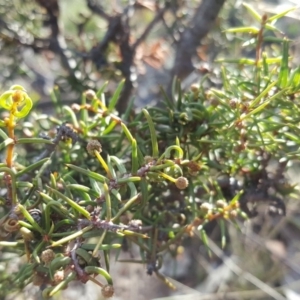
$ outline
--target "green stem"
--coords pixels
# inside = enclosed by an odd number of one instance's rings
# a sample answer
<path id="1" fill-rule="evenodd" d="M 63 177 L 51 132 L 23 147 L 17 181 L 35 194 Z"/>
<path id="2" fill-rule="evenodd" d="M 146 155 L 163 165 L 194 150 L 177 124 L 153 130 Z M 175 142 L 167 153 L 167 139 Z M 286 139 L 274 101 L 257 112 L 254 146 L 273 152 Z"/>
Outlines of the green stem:
<path id="1" fill-rule="evenodd" d="M 157 138 L 155 129 L 153 121 L 149 113 L 146 109 L 144 109 L 142 110 L 147 120 L 150 132 L 151 137 L 152 149 L 152 154 L 153 158 L 157 158 L 159 154 Z"/>

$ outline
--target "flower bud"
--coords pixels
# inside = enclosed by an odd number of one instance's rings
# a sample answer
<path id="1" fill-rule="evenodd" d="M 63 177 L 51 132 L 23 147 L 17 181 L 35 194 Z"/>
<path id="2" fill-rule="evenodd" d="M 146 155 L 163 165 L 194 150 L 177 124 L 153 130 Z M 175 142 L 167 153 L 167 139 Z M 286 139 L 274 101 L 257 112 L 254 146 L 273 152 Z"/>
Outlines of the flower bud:
<path id="1" fill-rule="evenodd" d="M 180 176 L 182 177 L 178 177 L 175 182 L 176 187 L 179 189 L 183 189 L 187 188 L 189 183 L 187 179 L 187 178 Z"/>
<path id="2" fill-rule="evenodd" d="M 199 84 L 193 83 L 192 85 L 191 83 L 190 90 L 194 93 L 198 93 L 199 91 L 199 86 L 200 88 Z"/>
<path id="3" fill-rule="evenodd" d="M 97 98 L 96 93 L 92 90 L 90 89 L 85 92 L 86 99 L 90 100 L 90 101 L 96 98 Z"/>
<path id="4" fill-rule="evenodd" d="M 203 213 L 208 213 L 210 210 L 211 212 L 212 206 L 210 203 L 206 202 L 205 202 L 201 204 L 200 208 Z"/>
<path id="5" fill-rule="evenodd" d="M 229 218 L 231 219 L 235 219 L 238 215 L 238 214 L 237 210 L 233 210 L 229 212 Z"/>
<path id="6" fill-rule="evenodd" d="M 189 169 L 193 172 L 197 172 L 201 169 L 201 165 L 194 161 L 189 161 L 187 165 Z"/>
<path id="7" fill-rule="evenodd" d="M 230 100 L 229 103 L 230 107 L 234 109 L 235 108 L 236 108 L 239 102 L 238 99 L 234 98 Z"/>
<path id="8" fill-rule="evenodd" d="M 41 259 L 44 263 L 48 264 L 49 263 L 55 258 L 55 254 L 53 250 L 51 249 L 48 249 L 44 250 L 41 254 Z"/>
<path id="9" fill-rule="evenodd" d="M 94 152 L 95 150 L 99 152 L 100 153 L 102 152 L 102 148 L 100 142 L 96 140 L 90 140 L 88 144 L 86 150 L 87 148 L 87 150 L 89 154 L 89 155 L 94 156 L 95 156 Z"/>
<path id="10" fill-rule="evenodd" d="M 81 106 L 79 104 L 75 103 L 74 102 L 71 106 L 71 109 L 75 112 L 79 112 L 81 108 Z"/>
<path id="11" fill-rule="evenodd" d="M 134 219 L 128 222 L 130 223 L 127 225 L 138 228 L 142 226 L 142 221 L 138 219 Z"/>
<path id="12" fill-rule="evenodd" d="M 227 204 L 224 200 L 220 199 L 216 201 L 216 207 L 221 208 L 223 208 L 227 206 Z"/>
<path id="13" fill-rule="evenodd" d="M 64 280 L 65 273 L 64 270 L 59 270 L 55 272 L 53 278 L 54 282 L 56 285 L 60 283 L 60 282 Z"/>
<path id="14" fill-rule="evenodd" d="M 101 291 L 103 296 L 106 298 L 109 298 L 113 296 L 114 294 L 114 287 L 111 285 L 105 285 L 102 289 Z"/>

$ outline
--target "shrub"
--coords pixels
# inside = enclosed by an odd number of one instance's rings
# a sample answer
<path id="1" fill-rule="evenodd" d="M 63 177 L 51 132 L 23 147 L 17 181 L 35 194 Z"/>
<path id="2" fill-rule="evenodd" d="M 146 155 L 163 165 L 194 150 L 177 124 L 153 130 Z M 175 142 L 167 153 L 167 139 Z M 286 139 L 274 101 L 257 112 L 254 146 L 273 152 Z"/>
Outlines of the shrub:
<path id="1" fill-rule="evenodd" d="M 189 91 L 183 92 L 175 79 L 171 99 L 162 91 L 163 107 L 148 107 L 139 113 L 134 110 L 132 100 L 123 116 L 114 111 L 125 81 L 120 83 L 112 97 L 107 101 L 104 94 L 105 86 L 96 91 L 89 90 L 82 94 L 81 102 L 68 106 L 64 104 L 57 89 L 51 94 L 55 110 L 52 116 L 38 113 L 26 91 L 20 86 L 14 86 L 0 96 L 0 106 L 6 111 L 2 114 L 0 150 L 5 149 L 6 153 L 0 166 L 1 186 L 1 252 L 11 254 L 10 258 L 24 256 L 24 262 L 16 273 L 1 272 L 1 294 L 5 295 L 13 290 L 21 289 L 31 282 L 43 288 L 43 297 L 50 297 L 66 287 L 70 281 L 78 280 L 84 283 L 90 280 L 102 288 L 103 296 L 113 296 L 113 281 L 109 272 L 109 257 L 112 249 L 122 250 L 125 241 L 135 244 L 140 248 L 141 259 L 147 266 L 147 274 L 154 273 L 172 287 L 172 285 L 159 271 L 164 253 L 180 246 L 185 236 L 200 235 L 204 244 L 209 248 L 206 225 L 217 221 L 222 232 L 221 247 L 226 245 L 226 223 L 257 215 L 256 206 L 259 202 L 267 202 L 271 214 L 285 214 L 284 199 L 295 191 L 285 178 L 285 171 L 299 157 L 299 105 L 300 69 L 290 67 L 289 42 L 272 24 L 287 12 L 272 17 L 260 16 L 246 5 L 248 10 L 260 24 L 259 28 L 249 27 L 227 29 L 228 34 L 251 34 L 247 47 L 255 47 L 255 58 L 219 59 L 222 89 L 206 85 L 211 75 L 204 76 L 199 85 L 192 85 Z M 278 163 L 274 173 L 267 169 L 271 160 Z M 104 258 L 104 265 L 100 265 L 100 256 Z M 10 263 L 3 258 L 3 264 Z"/>

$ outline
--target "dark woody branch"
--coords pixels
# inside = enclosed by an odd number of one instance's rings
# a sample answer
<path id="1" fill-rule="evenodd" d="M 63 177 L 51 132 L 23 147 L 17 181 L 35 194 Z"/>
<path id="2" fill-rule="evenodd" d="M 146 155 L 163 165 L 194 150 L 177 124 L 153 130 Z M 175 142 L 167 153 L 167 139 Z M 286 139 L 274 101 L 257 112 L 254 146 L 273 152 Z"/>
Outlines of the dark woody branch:
<path id="1" fill-rule="evenodd" d="M 100 16 L 104 19 L 109 22 L 111 21 L 111 16 L 110 16 L 104 12 L 103 8 L 98 4 L 97 4 L 95 0 L 87 0 L 87 5 L 91 11 Z"/>
<path id="2" fill-rule="evenodd" d="M 156 24 L 161 21 L 163 16 L 168 9 L 168 5 L 158 10 L 155 16 L 145 29 L 138 39 L 131 45 L 130 41 L 131 29 L 129 25 L 127 16 L 126 15 L 127 9 L 124 9 L 123 13 L 112 16 L 108 16 L 99 5 L 96 4 L 94 0 L 89 0 L 88 5 L 90 9 L 109 21 L 108 25 L 108 29 L 102 41 L 95 47 L 91 51 L 89 55 L 88 55 L 97 67 L 99 68 L 105 59 L 104 55 L 110 43 L 118 44 L 122 60 L 117 66 L 126 80 L 122 93 L 118 102 L 118 106 L 117 108 L 120 113 L 124 112 L 131 95 L 133 87 L 133 83 L 131 79 L 132 69 L 134 62 L 135 53 L 137 48 L 146 38 Z"/>
<path id="3" fill-rule="evenodd" d="M 58 22 L 59 16 L 59 8 L 57 0 L 36 0 L 37 3 L 46 10 L 47 16 L 47 20 L 45 25 L 49 26 L 51 30 L 49 41 L 48 49 L 59 55 L 63 67 L 67 70 L 69 74 L 72 78 L 76 79 L 73 69 L 70 64 L 69 60 L 70 58 L 66 53 L 65 47 L 61 42 L 62 36 L 61 36 Z"/>
<path id="4" fill-rule="evenodd" d="M 213 26 L 218 15 L 221 9 L 225 2 L 225 0 L 203 0 L 201 4 L 197 9 L 192 19 L 189 24 L 186 28 L 181 35 L 179 42 L 177 46 L 174 64 L 172 72 L 172 77 L 176 76 L 178 79 L 183 79 L 191 73 L 194 69 L 192 61 L 193 56 L 196 54 L 197 47 L 199 46 L 202 39 L 206 36 L 209 31 Z"/>

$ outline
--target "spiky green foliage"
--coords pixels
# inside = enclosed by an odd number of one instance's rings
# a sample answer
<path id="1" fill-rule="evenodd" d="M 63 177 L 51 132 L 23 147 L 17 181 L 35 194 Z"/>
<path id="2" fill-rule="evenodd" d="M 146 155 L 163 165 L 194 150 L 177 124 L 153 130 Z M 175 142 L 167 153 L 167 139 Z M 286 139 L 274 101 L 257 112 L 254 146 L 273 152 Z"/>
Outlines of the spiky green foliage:
<path id="1" fill-rule="evenodd" d="M 173 249 L 179 246 L 184 238 L 193 234 L 194 230 L 200 231 L 203 242 L 209 248 L 206 225 L 217 220 L 220 225 L 223 248 L 226 243 L 226 222 L 233 222 L 241 217 L 256 215 L 255 208 L 248 206 L 263 201 L 268 202 L 273 213 L 285 214 L 284 198 L 291 195 L 295 189 L 285 181 L 284 174 L 286 168 L 299 159 L 299 110 L 300 70 L 291 68 L 289 62 L 289 41 L 284 38 L 276 40 L 277 50 L 268 55 L 268 47 L 263 46 L 265 32 L 275 30 L 272 22 L 277 18 L 259 18 L 261 27 L 254 31 L 256 55 L 255 59 L 241 58 L 236 60 L 220 59 L 222 89 L 207 87 L 206 82 L 209 76 L 204 77 L 198 85 L 193 85 L 189 91 L 182 92 L 179 82 L 174 81 L 172 100 L 162 93 L 164 104 L 161 108 L 149 107 L 136 114 L 131 103 L 125 113 L 120 117 L 114 109 L 124 82 L 121 82 L 114 95 L 106 101 L 103 87 L 97 92 L 89 90 L 83 93 L 81 101 L 67 107 L 60 98 L 58 90 L 54 90 L 52 96 L 55 110 L 53 115 L 41 115 L 33 109 L 26 120 L 20 118 L 16 124 L 3 120 L 0 132 L 1 139 L 2 162 L 0 166 L 1 186 L 1 251 L 24 257 L 24 263 L 17 273 L 7 274 L 3 271 L 0 285 L 2 296 L 9 291 L 21 288 L 31 282 L 37 285 L 46 287 L 43 291 L 44 297 L 52 296 L 74 280 L 85 282 L 91 280 L 106 290 L 118 279 L 109 275 L 109 257 L 112 249 L 120 249 L 125 240 L 140 247 L 141 261 L 147 265 L 147 272 L 167 281 L 159 271 L 162 256 L 173 244 Z M 271 159 L 279 164 L 274 174 L 266 169 Z M 249 28 L 240 28 L 227 31 L 239 33 L 249 32 Z M 12 165 L 8 164 L 4 151 L 14 158 Z M 99 264 L 99 255 L 105 258 L 105 265 Z M 8 260 L 2 259 L 2 264 L 8 264 Z M 100 280 L 93 275 L 101 275 Z"/>

